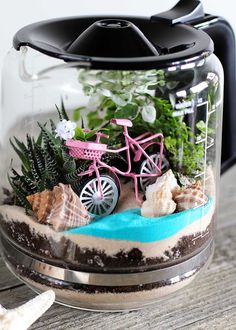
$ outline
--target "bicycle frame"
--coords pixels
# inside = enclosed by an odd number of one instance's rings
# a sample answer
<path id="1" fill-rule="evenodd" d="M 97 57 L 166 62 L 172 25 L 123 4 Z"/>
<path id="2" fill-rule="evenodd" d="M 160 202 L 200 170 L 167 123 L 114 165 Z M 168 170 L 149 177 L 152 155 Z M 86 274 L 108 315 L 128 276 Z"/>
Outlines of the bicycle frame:
<path id="1" fill-rule="evenodd" d="M 145 177 L 155 177 L 159 176 L 155 173 L 151 174 L 139 174 L 131 172 L 131 166 L 132 168 L 130 149 L 135 153 L 134 161 L 139 161 L 142 155 L 144 155 L 154 167 L 159 175 L 161 175 L 161 171 L 163 152 L 163 142 L 164 138 L 162 134 L 158 133 L 153 135 L 147 132 L 135 138 L 130 138 L 128 131 L 127 126 L 124 126 L 124 132 L 123 132 L 125 139 L 125 147 L 116 150 L 108 149 L 107 152 L 117 154 L 126 151 L 128 166 L 127 170 L 128 171 L 124 172 L 113 166 L 110 166 L 100 160 L 93 160 L 93 162 L 90 166 L 88 170 L 82 173 L 78 174 L 78 176 L 83 176 L 87 175 L 91 176 L 95 172 L 98 182 L 101 198 L 103 198 L 103 190 L 101 185 L 100 172 L 100 168 L 105 168 L 112 172 L 116 177 L 120 185 L 120 180 L 116 174 L 126 177 L 131 177 L 134 181 L 135 195 L 136 199 L 139 203 L 143 202 L 139 199 L 138 182 L 138 178 Z M 160 145 L 160 156 L 159 165 L 156 164 L 148 155 L 145 150 L 149 147 L 156 144 Z M 101 133 L 95 142 L 99 143 L 100 141 Z M 160 142 L 154 141 L 156 139 L 160 139 Z M 136 146 L 137 150 L 134 150 Z"/>

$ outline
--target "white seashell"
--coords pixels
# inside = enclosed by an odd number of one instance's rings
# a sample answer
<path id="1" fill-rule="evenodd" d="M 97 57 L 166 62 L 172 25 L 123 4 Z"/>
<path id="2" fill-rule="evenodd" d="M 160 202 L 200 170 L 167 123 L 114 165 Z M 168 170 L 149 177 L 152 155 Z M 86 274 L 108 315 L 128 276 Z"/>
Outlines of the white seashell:
<path id="1" fill-rule="evenodd" d="M 168 170 L 167 172 L 160 177 L 158 177 L 155 183 L 151 185 L 149 185 L 146 189 L 146 198 L 149 199 L 150 194 L 152 194 L 154 192 L 160 191 L 165 183 L 167 183 L 171 192 L 180 189 L 180 188 L 174 175 L 172 171 L 173 170 Z"/>
<path id="2" fill-rule="evenodd" d="M 143 203 L 141 210 L 141 212 L 142 216 L 150 218 L 163 216 L 166 215 L 171 214 L 175 211 L 176 207 L 176 203 L 172 200 L 172 195 L 169 184 L 166 180 L 162 185 L 160 190 L 154 191 L 153 188 L 154 185 L 147 187 L 147 192 L 146 196 L 147 200 Z"/>
<path id="3" fill-rule="evenodd" d="M 206 204 L 208 200 L 207 196 L 198 188 L 190 187 L 189 188 L 183 189 L 179 191 L 174 194 L 174 201 L 176 202 L 177 206 L 177 210 L 180 211 L 186 210 L 202 206 Z"/>
<path id="4" fill-rule="evenodd" d="M 148 186 L 146 190 L 146 199 L 151 201 L 152 199 L 155 203 L 156 200 L 165 198 L 168 199 L 172 199 L 172 193 L 168 182 L 164 182 L 158 189 L 157 185 L 155 184 Z"/>
<path id="5" fill-rule="evenodd" d="M 144 217 L 149 218 L 153 218 L 155 217 L 154 212 L 153 206 L 152 202 L 146 200 L 142 205 L 141 210 L 141 215 Z"/>
<path id="6" fill-rule="evenodd" d="M 176 208 L 176 203 L 171 199 L 159 199 L 154 203 L 149 201 L 145 201 L 142 206 L 141 211 L 141 215 L 144 217 L 151 218 L 155 218 L 167 215 L 174 213 L 174 212 Z"/>
<path id="7" fill-rule="evenodd" d="M 78 227 L 86 225 L 90 223 L 92 219 L 87 210 L 80 200 L 77 194 L 73 190 L 70 185 L 65 185 L 61 183 L 59 185 L 54 187 L 52 191 L 46 190 L 40 193 L 28 196 L 27 198 L 31 205 L 33 210 L 37 215 L 39 222 L 51 224 L 55 230 L 64 230 Z"/>
<path id="8" fill-rule="evenodd" d="M 33 323 L 47 311 L 55 301 L 55 294 L 51 289 L 39 295 L 33 299 L 21 306 L 11 310 L 7 310 L 0 306 L 0 330 L 25 330 L 29 328 Z"/>

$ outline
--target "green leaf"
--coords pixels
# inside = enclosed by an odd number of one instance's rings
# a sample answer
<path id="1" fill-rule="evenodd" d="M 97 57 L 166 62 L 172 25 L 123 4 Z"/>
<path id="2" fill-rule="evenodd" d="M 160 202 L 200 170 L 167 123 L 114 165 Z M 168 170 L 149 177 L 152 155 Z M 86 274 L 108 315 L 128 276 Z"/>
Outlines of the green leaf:
<path id="1" fill-rule="evenodd" d="M 17 154 L 25 167 L 25 168 L 29 169 L 30 167 L 30 165 L 28 157 L 28 151 L 24 144 L 19 141 L 15 138 L 14 138 L 16 142 L 19 147 L 19 149 L 16 147 L 12 141 L 11 139 L 10 142 L 10 143 L 14 150 Z"/>
<path id="2" fill-rule="evenodd" d="M 133 119 L 137 116 L 138 112 L 138 108 L 137 104 L 131 104 L 131 103 L 117 110 L 114 115 L 115 118 L 122 118 Z"/>
<path id="3" fill-rule="evenodd" d="M 86 133 L 85 134 L 85 140 L 88 140 L 95 136 L 95 135 L 97 132 L 97 130 L 91 130 L 90 132 Z"/>
<path id="4" fill-rule="evenodd" d="M 80 112 L 85 109 L 87 108 L 83 106 L 81 107 L 80 107 L 74 110 L 73 113 L 73 121 L 75 121 L 75 122 L 79 121 L 80 117 Z"/>
<path id="5" fill-rule="evenodd" d="M 68 121 L 69 121 L 69 117 L 68 116 L 65 108 L 63 99 L 61 99 L 61 110 L 62 118 Z"/>
<path id="6" fill-rule="evenodd" d="M 76 127 L 75 132 L 75 139 L 82 140 L 84 141 L 85 139 L 85 132 L 80 127 Z"/>

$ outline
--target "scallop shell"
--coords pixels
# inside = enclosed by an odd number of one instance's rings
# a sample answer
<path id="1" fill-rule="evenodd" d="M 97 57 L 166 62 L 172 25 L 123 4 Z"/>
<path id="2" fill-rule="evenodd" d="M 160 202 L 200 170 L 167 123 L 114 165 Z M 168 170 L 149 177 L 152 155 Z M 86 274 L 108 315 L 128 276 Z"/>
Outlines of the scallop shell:
<path id="1" fill-rule="evenodd" d="M 14 309 L 8 310 L 4 309 L 0 304 L 0 330 L 26 330 L 40 317 L 49 309 L 55 300 L 55 294 L 51 289 L 39 295 L 25 304 Z"/>
<path id="2" fill-rule="evenodd" d="M 83 205 L 78 196 L 72 189 L 70 185 L 65 185 L 61 183 L 59 185 L 54 187 L 52 191 L 45 190 L 45 191 L 26 197 L 32 206 L 33 210 L 37 215 L 39 222 L 44 223 L 48 223 L 52 225 L 55 230 L 59 231 L 82 226 L 89 224 L 93 218 L 89 214 L 85 206 Z"/>
<path id="3" fill-rule="evenodd" d="M 161 191 L 164 184 L 168 184 L 170 191 L 173 192 L 176 190 L 179 190 L 180 188 L 174 175 L 172 171 L 173 170 L 168 170 L 167 172 L 162 175 L 162 176 L 157 178 L 156 182 L 154 184 L 150 185 L 146 188 L 146 198 L 149 199 L 149 195 L 150 195 L 154 192 Z"/>
<path id="4" fill-rule="evenodd" d="M 206 204 L 208 200 L 207 196 L 198 188 L 194 188 L 190 187 L 179 191 L 174 194 L 174 201 L 176 202 L 177 206 L 177 210 L 180 211 L 186 210 L 202 206 Z"/>

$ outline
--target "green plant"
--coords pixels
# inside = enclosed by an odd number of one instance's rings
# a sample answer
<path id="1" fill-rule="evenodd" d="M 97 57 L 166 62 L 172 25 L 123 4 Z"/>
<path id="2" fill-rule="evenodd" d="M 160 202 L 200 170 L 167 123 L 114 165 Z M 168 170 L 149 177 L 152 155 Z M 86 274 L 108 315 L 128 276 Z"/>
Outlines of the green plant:
<path id="1" fill-rule="evenodd" d="M 168 89 L 173 88 L 170 80 L 167 84 L 165 80 L 165 72 L 162 70 L 138 71 L 91 71 L 81 70 L 79 76 L 79 81 L 82 83 L 85 95 L 90 96 L 88 107 L 96 108 L 96 110 L 90 111 L 87 115 L 89 129 L 106 128 L 111 139 L 115 143 L 122 141 L 122 128 L 109 124 L 111 118 L 126 118 L 132 120 L 133 126 L 129 131 L 135 136 L 144 132 L 148 131 L 152 133 L 162 132 L 165 138 L 165 147 L 173 170 L 177 171 L 181 170 L 186 175 L 192 176 L 202 169 L 204 157 L 204 145 L 200 144 L 196 144 L 196 137 L 184 121 L 184 116 L 173 117 L 174 110 L 169 100 L 156 96 L 159 89 L 158 95 L 164 94 Z M 174 86 L 178 83 L 174 80 Z"/>
<path id="2" fill-rule="evenodd" d="M 10 140 L 11 145 L 21 161 L 21 167 L 20 172 L 13 168 L 12 167 L 11 173 L 8 177 L 14 194 L 15 204 L 30 209 L 31 207 L 26 197 L 30 195 L 47 189 L 51 189 L 59 183 L 70 184 L 75 191 L 80 183 L 80 178 L 78 174 L 87 170 L 92 161 L 76 160 L 70 156 L 63 140 L 59 138 L 55 137 L 56 133 L 56 124 L 50 119 L 50 127 L 46 127 L 49 125 L 38 123 L 40 131 L 38 138 L 36 140 L 32 137 L 28 135 L 26 137 L 26 143 L 19 141 L 15 136 L 13 140 Z M 57 107 L 60 120 L 69 120 L 69 118 L 63 104 L 60 111 Z M 103 161 L 110 164 L 116 157 L 123 158 L 119 156 L 112 156 L 104 156 Z M 85 133 L 84 139 L 94 136 L 95 132 Z"/>
<path id="3" fill-rule="evenodd" d="M 31 194 L 42 191 L 46 189 L 51 189 L 60 182 L 65 182 L 65 175 L 69 173 L 75 169 L 75 163 L 68 155 L 64 146 L 60 140 L 54 137 L 54 136 L 46 127 L 39 124 L 40 130 L 40 134 L 37 140 L 35 142 L 34 138 L 27 135 L 26 143 L 21 142 L 14 136 L 14 142 L 10 141 L 12 146 L 19 157 L 21 161 L 21 169 L 20 173 L 13 168 L 12 169 L 12 174 L 9 178 L 10 183 L 15 194 L 16 204 L 28 208 L 30 207 L 26 197 Z M 65 168 L 64 164 L 70 164 L 70 165 Z M 54 127 L 54 122 L 50 124 Z"/>

